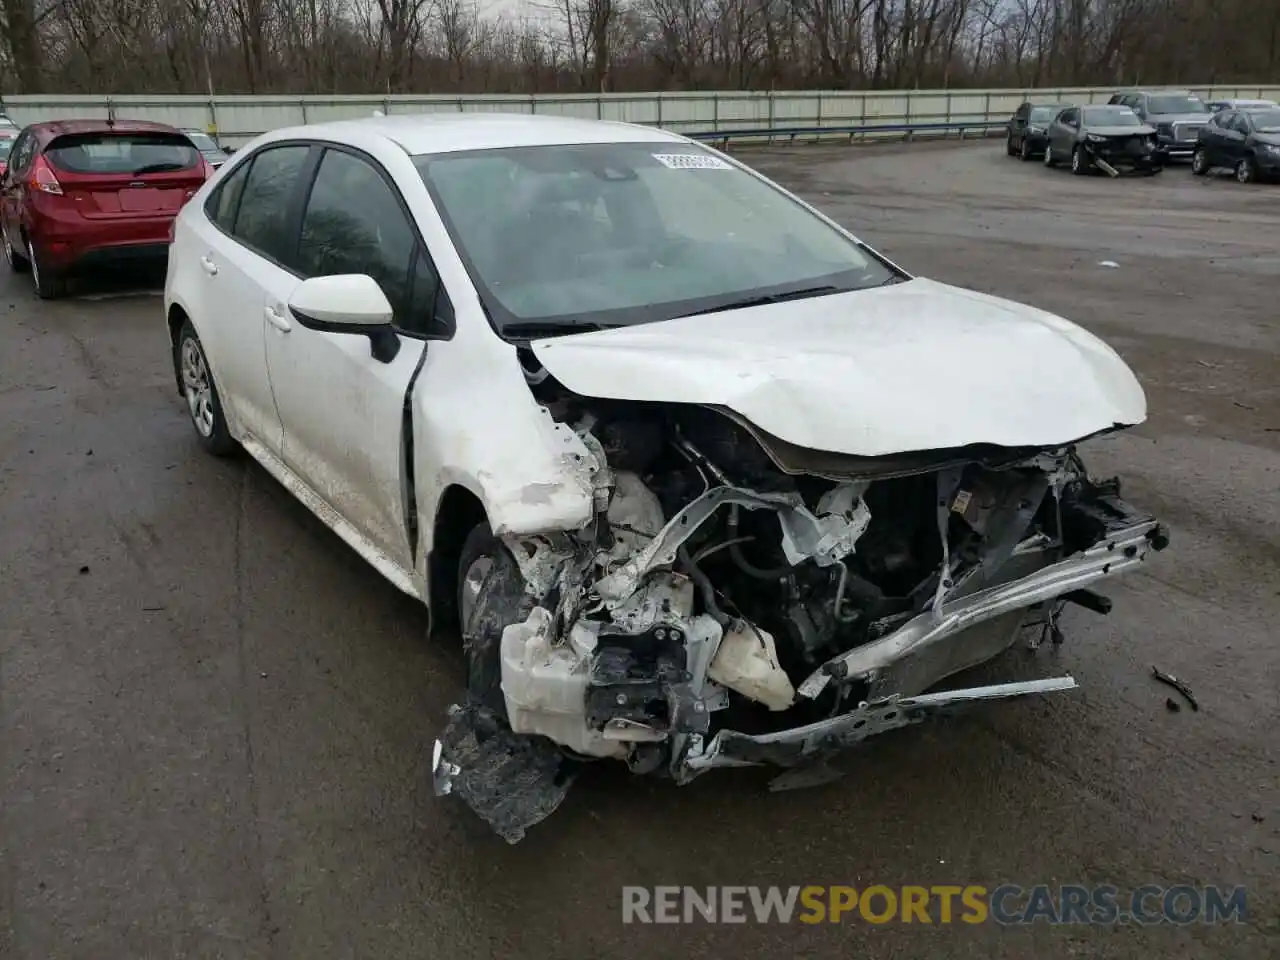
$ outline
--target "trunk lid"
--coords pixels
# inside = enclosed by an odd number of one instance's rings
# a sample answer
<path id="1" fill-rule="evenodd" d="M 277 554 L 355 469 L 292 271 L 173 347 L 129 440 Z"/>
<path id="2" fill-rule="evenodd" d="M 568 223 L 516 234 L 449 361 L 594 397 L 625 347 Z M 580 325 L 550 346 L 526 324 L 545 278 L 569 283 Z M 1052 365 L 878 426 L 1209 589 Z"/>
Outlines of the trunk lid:
<path id="1" fill-rule="evenodd" d="M 44 156 L 62 188 L 63 194 L 88 220 L 132 219 L 175 215 L 206 179 L 207 168 L 198 150 L 183 135 L 160 132 L 125 132 L 64 135 L 55 139 L 44 151 Z"/>

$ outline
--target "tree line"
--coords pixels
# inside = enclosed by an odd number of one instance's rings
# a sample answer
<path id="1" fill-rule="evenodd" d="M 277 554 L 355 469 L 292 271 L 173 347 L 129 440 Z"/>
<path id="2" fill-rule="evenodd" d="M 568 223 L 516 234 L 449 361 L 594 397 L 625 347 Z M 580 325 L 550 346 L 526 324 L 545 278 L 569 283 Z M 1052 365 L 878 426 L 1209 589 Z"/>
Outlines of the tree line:
<path id="1" fill-rule="evenodd" d="M 728 89 L 844 89 L 1173 84 L 1262 84 L 1280 81 L 1280 0 L 532 0 L 532 6 L 492 13 L 473 0 L 0 0 L 0 93 L 205 93 L 226 94 L 513 93 Z"/>

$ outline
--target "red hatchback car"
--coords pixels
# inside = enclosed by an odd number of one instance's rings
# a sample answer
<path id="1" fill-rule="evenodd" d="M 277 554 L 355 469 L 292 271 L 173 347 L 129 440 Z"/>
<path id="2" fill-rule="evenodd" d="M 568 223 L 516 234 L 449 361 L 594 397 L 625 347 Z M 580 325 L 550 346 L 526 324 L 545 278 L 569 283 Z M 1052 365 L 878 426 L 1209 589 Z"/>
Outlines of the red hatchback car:
<path id="1" fill-rule="evenodd" d="M 165 260 L 170 228 L 176 214 L 213 171 L 185 134 L 168 125 L 141 121 L 67 120 L 32 124 L 21 130 L 10 151 L 7 170 L 0 178 L 0 236 L 7 261 L 15 272 L 32 272 L 38 296 L 47 300 L 64 295 L 68 275 L 76 270 L 139 260 Z"/>

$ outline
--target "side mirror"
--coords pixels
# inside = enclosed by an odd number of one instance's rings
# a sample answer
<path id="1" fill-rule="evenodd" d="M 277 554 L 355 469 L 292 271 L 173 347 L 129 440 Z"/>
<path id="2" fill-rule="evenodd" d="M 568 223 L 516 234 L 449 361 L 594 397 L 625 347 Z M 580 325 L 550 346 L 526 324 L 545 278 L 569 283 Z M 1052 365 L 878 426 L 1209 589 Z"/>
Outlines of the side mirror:
<path id="1" fill-rule="evenodd" d="M 290 313 L 305 327 L 327 333 L 364 335 L 370 339 L 371 355 L 380 362 L 389 364 L 399 353 L 401 342 L 393 327 L 393 310 L 381 288 L 372 277 L 362 274 L 343 274 L 316 277 L 305 280 L 295 289 L 289 300 Z"/>

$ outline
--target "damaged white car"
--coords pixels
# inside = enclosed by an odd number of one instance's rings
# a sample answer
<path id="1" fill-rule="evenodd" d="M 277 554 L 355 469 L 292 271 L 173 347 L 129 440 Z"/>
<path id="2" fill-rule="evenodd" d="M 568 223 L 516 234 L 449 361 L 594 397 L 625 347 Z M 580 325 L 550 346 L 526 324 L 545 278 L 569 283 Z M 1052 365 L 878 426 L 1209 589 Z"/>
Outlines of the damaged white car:
<path id="1" fill-rule="evenodd" d="M 974 702 L 1071 689 L 1072 677 L 956 689 L 941 682 L 1006 650 L 1026 628 L 1058 638 L 1057 615 L 1068 600 L 1105 613 L 1110 602 L 1091 587 L 1136 567 L 1169 539 L 1157 520 L 1121 500 L 1117 482 L 1090 479 L 1074 445 L 1145 419 L 1144 391 L 1117 353 L 1075 324 L 1029 307 L 910 276 L 803 202 L 732 159 L 672 133 L 643 127 L 551 118 L 473 115 L 377 118 L 275 131 L 240 150 L 181 212 L 172 245 L 165 303 L 177 379 L 201 443 L 217 454 L 243 447 L 398 587 L 429 604 L 435 630 L 462 632 L 469 687 L 451 711 L 433 757 L 437 791 L 459 796 L 512 843 L 558 805 L 583 762 L 609 759 L 683 783 L 716 766 L 783 766 L 782 786 L 865 738 Z"/>

